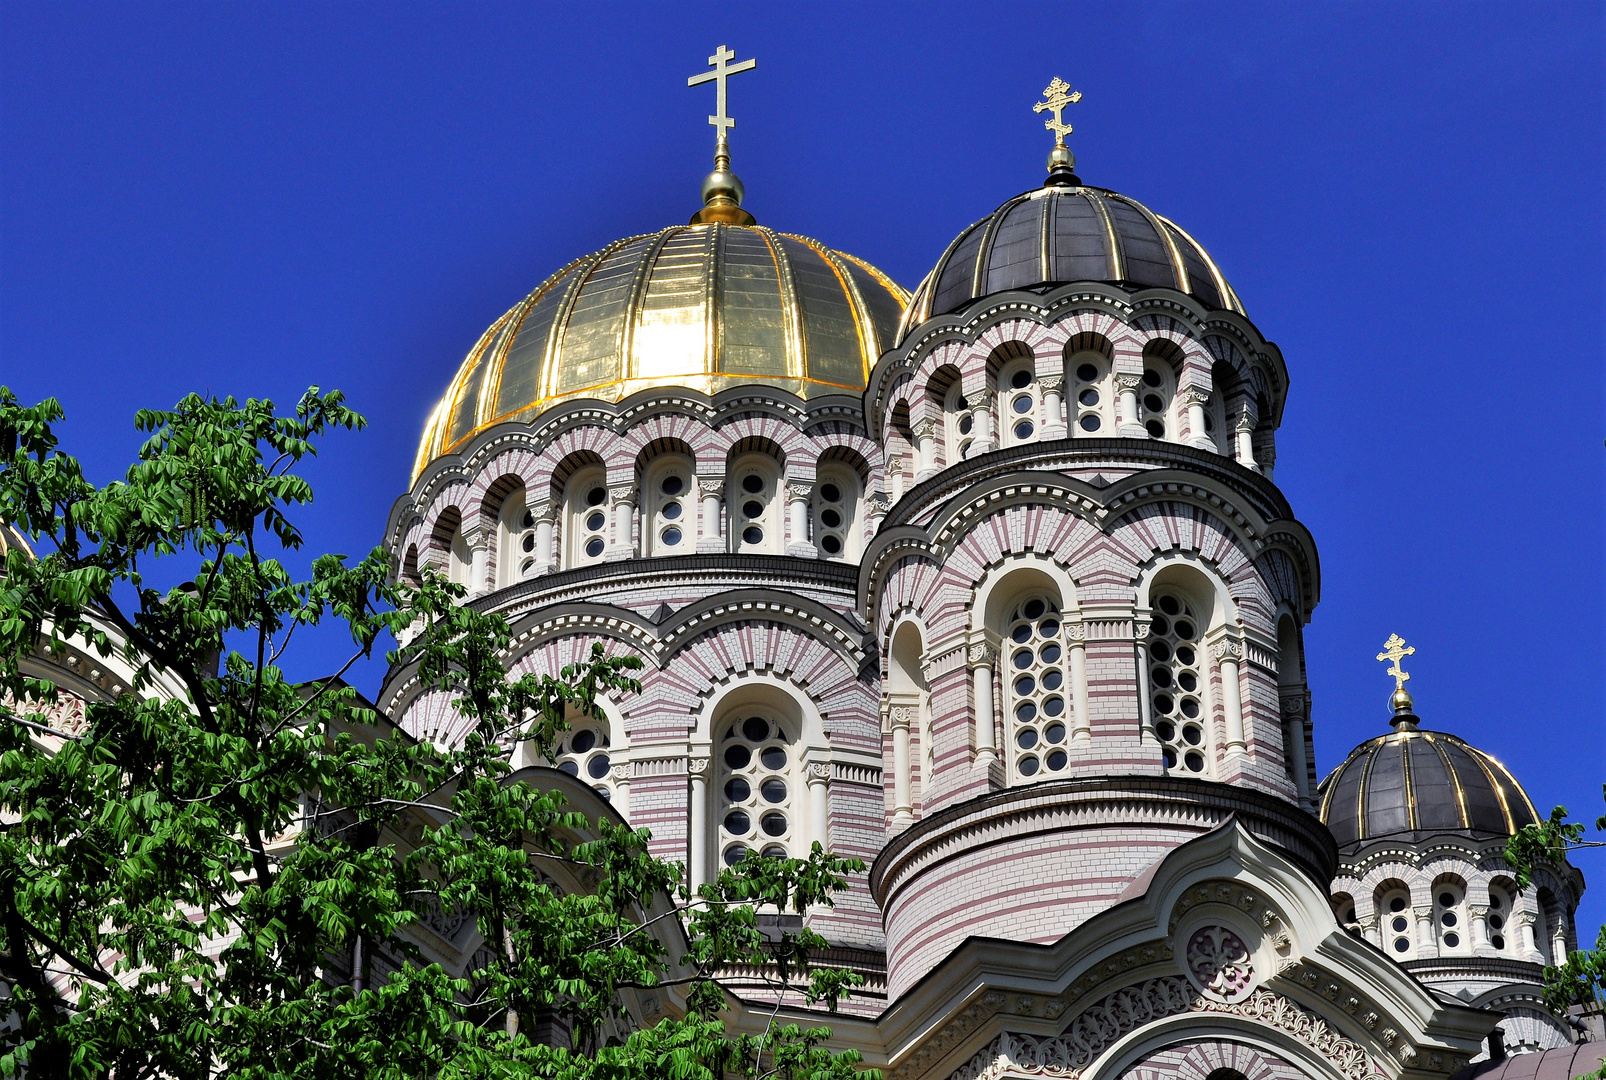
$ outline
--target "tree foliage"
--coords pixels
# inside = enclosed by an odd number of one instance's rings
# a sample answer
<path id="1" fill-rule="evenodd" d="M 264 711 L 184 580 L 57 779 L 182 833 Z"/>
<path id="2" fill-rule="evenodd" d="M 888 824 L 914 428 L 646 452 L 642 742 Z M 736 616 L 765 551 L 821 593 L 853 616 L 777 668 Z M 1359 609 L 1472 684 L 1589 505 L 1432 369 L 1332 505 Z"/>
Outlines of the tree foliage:
<path id="1" fill-rule="evenodd" d="M 1525 826 L 1508 840 L 1505 856 L 1513 870 L 1518 889 L 1526 889 L 1531 885 L 1536 868 L 1541 864 L 1562 865 L 1570 851 L 1606 846 L 1606 842 L 1586 839 L 1586 829 L 1582 823 L 1570 821 L 1565 807 L 1556 806 L 1546 821 Z M 1545 966 L 1545 1003 L 1560 1016 L 1576 1005 L 1597 1013 L 1606 1011 L 1606 926 L 1602 926 L 1593 948 L 1572 950 L 1559 964 Z M 1595 821 L 1595 830 L 1606 830 L 1606 814 Z M 1606 1065 L 1595 1076 L 1606 1079 Z"/>
<path id="2" fill-rule="evenodd" d="M 427 571 L 415 587 L 392 582 L 381 549 L 357 560 L 323 554 L 299 581 L 279 558 L 305 543 L 292 515 L 313 493 L 296 469 L 330 432 L 364 426 L 339 393 L 310 390 L 287 416 L 267 401 L 187 397 L 171 410 L 138 413 L 145 440 L 123 480 L 97 487 L 57 444 L 58 402 L 26 406 L 0 387 L 0 518 L 33 539 L 37 557 L 11 550 L 0 583 L 0 731 L 0 969 L 14 1014 L 0 1037 L 0 1073 L 71 1077 L 408 1078 L 550 1077 L 554 1080 L 713 1080 L 727 1076 L 821 1080 L 859 1077 L 857 1055 L 825 1048 L 826 1030 L 778 1022 L 736 1034 L 721 1019 L 730 1002 L 711 978 L 725 965 L 763 965 L 794 998 L 833 1004 L 859 977 L 810 963 L 823 941 L 810 931 L 761 928 L 759 911 L 802 913 L 829 903 L 862 864 L 814 850 L 806 860 L 750 858 L 688 895 L 679 866 L 650 855 L 647 832 L 579 813 L 556 792 L 511 775 L 510 756 L 522 743 L 549 757 L 570 715 L 598 715 L 599 695 L 634 689 L 635 658 L 595 651 L 556 677 L 506 673 L 507 622 L 459 603 L 464 590 Z M 455 701 L 468 735 L 449 751 L 405 737 L 339 677 L 409 626 L 422 631 L 388 657 Z M 45 733 L 54 684 L 24 672 L 29 657 L 69 642 L 124 659 L 136 672 L 132 691 L 88 706 L 84 730 L 66 738 Z M 299 628 L 332 623 L 350 630 L 351 659 L 330 678 L 296 686 L 279 666 Z M 448 972 L 420 952 L 416 931 L 431 912 L 471 919 L 484 942 L 465 971 Z M 650 989 L 682 1003 L 648 1026 L 625 1012 L 630 994 Z M 564 893 L 542 867 L 581 872 L 596 888 Z"/>

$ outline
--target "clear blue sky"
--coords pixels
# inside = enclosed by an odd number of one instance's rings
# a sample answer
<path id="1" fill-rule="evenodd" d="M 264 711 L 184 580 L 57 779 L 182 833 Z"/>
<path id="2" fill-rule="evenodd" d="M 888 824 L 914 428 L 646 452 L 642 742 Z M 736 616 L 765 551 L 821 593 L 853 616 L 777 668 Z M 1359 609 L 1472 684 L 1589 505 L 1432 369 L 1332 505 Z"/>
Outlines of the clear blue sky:
<path id="1" fill-rule="evenodd" d="M 481 329 L 557 267 L 616 238 L 687 219 L 710 161 L 712 90 L 684 86 L 720 42 L 761 63 L 732 83 L 735 161 L 758 219 L 869 258 L 911 288 L 961 228 L 1040 179 L 1048 138 L 1030 107 L 1053 74 L 1085 92 L 1071 112 L 1080 174 L 1174 217 L 1212 252 L 1263 332 L 1282 346 L 1293 379 L 1275 476 L 1321 548 L 1324 594 L 1307 634 L 1319 761 L 1324 774 L 1359 740 L 1386 730 L 1388 682 L 1373 657 L 1392 631 L 1416 644 L 1412 687 L 1426 726 L 1458 733 L 1507 761 L 1543 810 L 1559 802 L 1594 819 L 1606 774 L 1603 710 L 1603 5 L 1377 4 L 747 5 L 665 8 L 611 5 L 28 3 L 0 2 L 0 379 L 28 400 L 55 394 L 69 410 L 68 442 L 101 481 L 117 475 L 137 445 L 130 414 L 197 389 L 291 402 L 308 383 L 342 387 L 373 422 L 366 434 L 335 438 L 312 472 L 320 498 L 304 519 L 315 548 L 361 552 L 378 541 L 389 505 L 402 492 L 425 415 Z M 1590 938 L 1606 911 L 1606 859 L 1579 858 L 1595 882 L 1580 920 Z M 293 665 L 299 677 L 336 667 L 341 641 L 322 638 Z M 370 693 L 382 674 L 375 664 L 357 677 Z"/>

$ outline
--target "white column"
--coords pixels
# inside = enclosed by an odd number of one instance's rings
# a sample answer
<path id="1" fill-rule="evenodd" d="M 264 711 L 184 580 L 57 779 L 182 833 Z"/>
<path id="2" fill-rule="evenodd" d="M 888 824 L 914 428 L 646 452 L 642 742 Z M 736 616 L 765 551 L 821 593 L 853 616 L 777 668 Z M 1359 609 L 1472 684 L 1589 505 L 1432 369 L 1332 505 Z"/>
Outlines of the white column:
<path id="1" fill-rule="evenodd" d="M 1376 912 L 1360 920 L 1363 933 L 1366 939 L 1374 945 L 1381 949 L 1382 943 L 1380 928 L 1380 916 Z"/>
<path id="2" fill-rule="evenodd" d="M 1042 391 L 1044 406 L 1043 437 L 1047 439 L 1057 439 L 1066 437 L 1067 429 L 1062 393 L 1064 378 L 1062 374 L 1039 376 L 1038 381 Z"/>
<path id="3" fill-rule="evenodd" d="M 894 823 L 908 823 L 913 820 L 911 762 L 910 749 L 910 726 L 917 710 L 915 706 L 901 705 L 892 707 L 891 712 L 894 758 Z"/>
<path id="4" fill-rule="evenodd" d="M 531 510 L 536 522 L 536 564 L 535 571 L 537 575 L 550 572 L 555 569 L 554 530 L 554 508 L 550 502 L 542 502 L 532 505 Z"/>
<path id="5" fill-rule="evenodd" d="M 901 499 L 904 492 L 904 462 L 902 454 L 892 453 L 887 456 L 888 492 L 890 500 L 894 504 Z"/>
<path id="6" fill-rule="evenodd" d="M 808 539 L 808 508 L 813 486 L 813 482 L 788 482 L 786 486 L 788 499 L 789 539 L 786 550 L 789 555 L 806 558 L 817 558 L 817 549 Z"/>
<path id="7" fill-rule="evenodd" d="M 1068 644 L 1073 715 L 1072 741 L 1086 742 L 1091 740 L 1091 722 L 1085 639 L 1086 628 L 1083 622 L 1065 624 Z"/>
<path id="8" fill-rule="evenodd" d="M 889 496 L 884 492 L 876 491 L 869 494 L 866 500 L 869 534 L 872 538 L 879 531 L 883 522 L 890 509 L 891 502 Z"/>
<path id="9" fill-rule="evenodd" d="M 611 772 L 614 793 L 612 803 L 615 809 L 628 820 L 629 796 L 631 773 L 631 765 L 627 762 L 620 762 L 612 765 Z"/>
<path id="10" fill-rule="evenodd" d="M 1187 388 L 1182 391 L 1179 396 L 1187 411 L 1189 433 L 1187 442 L 1191 445 L 1205 449 L 1214 449 L 1216 445 L 1213 438 L 1208 434 L 1205 423 L 1205 405 L 1209 399 L 1209 392 L 1199 388 Z"/>
<path id="11" fill-rule="evenodd" d="M 708 880 L 709 857 L 708 852 L 708 807 L 707 778 L 711 759 L 691 756 L 688 760 L 689 788 L 689 816 L 688 879 L 691 890 L 695 892 L 697 887 Z"/>
<path id="12" fill-rule="evenodd" d="M 612 543 L 606 557 L 610 560 L 629 558 L 635 556 L 634 526 L 636 487 L 632 484 L 608 489 L 614 518 Z"/>
<path id="13" fill-rule="evenodd" d="M 1489 909 L 1487 905 L 1477 905 L 1469 904 L 1467 909 L 1469 914 L 1470 920 L 1471 943 L 1474 951 L 1488 946 L 1487 924 L 1486 922 Z"/>
<path id="14" fill-rule="evenodd" d="M 915 426 L 914 433 L 916 439 L 918 462 L 915 479 L 917 483 L 936 473 L 935 452 L 936 423 L 928 418 Z"/>
<path id="15" fill-rule="evenodd" d="M 1118 393 L 1118 431 L 1121 437 L 1147 437 L 1147 433 L 1140 421 L 1138 403 L 1138 392 L 1142 382 L 1141 375 L 1130 375 L 1122 374 L 1115 377 Z"/>
<path id="16" fill-rule="evenodd" d="M 698 483 L 701 500 L 701 512 L 700 533 L 697 550 L 702 553 L 718 553 L 727 549 L 721 531 L 721 506 L 725 480 L 718 478 L 699 478 Z"/>
<path id="17" fill-rule="evenodd" d="M 999 652 L 989 644 L 970 645 L 967 655 L 971 673 L 978 764 L 985 767 L 998 759 L 995 732 L 994 697 L 994 665 Z"/>
<path id="18" fill-rule="evenodd" d="M 993 409 L 988 395 L 984 391 L 980 402 L 972 407 L 972 432 L 973 440 L 971 456 L 995 449 L 997 444 L 993 421 Z"/>
<path id="19" fill-rule="evenodd" d="M 1535 917 L 1532 912 L 1526 910 L 1514 914 L 1513 921 L 1517 923 L 1520 931 L 1520 947 L 1523 960 L 1534 963 L 1544 963 L 1544 958 L 1537 946 L 1534 930 Z"/>
<path id="20" fill-rule="evenodd" d="M 1306 749 L 1306 730 L 1303 715 L 1303 702 L 1301 698 L 1297 711 L 1289 716 L 1288 727 L 1289 751 L 1293 768 L 1295 787 L 1302 807 L 1309 809 L 1311 804 L 1308 771 L 1308 761 Z"/>
<path id="21" fill-rule="evenodd" d="M 1134 613 L 1133 632 L 1135 651 L 1136 689 L 1139 705 L 1140 729 L 1140 744 L 1153 746 L 1158 742 L 1154 730 L 1150 697 L 1150 681 L 1146 642 L 1151 629 L 1152 612 L 1148 610 L 1139 610 Z"/>
<path id="22" fill-rule="evenodd" d="M 1413 908 L 1416 921 L 1417 951 L 1417 958 L 1432 958 L 1438 956 L 1438 944 L 1434 930 L 1433 915 L 1433 908 L 1430 906 Z"/>
<path id="23" fill-rule="evenodd" d="M 831 850 L 829 831 L 829 782 L 831 767 L 829 761 L 817 761 L 808 763 L 807 772 L 811 842 L 818 842 L 827 852 Z"/>
<path id="24" fill-rule="evenodd" d="M 1551 963 L 1556 966 L 1565 964 L 1568 953 L 1565 929 L 1564 925 L 1557 925 L 1551 943 Z"/>
<path id="25" fill-rule="evenodd" d="M 468 588 L 470 596 L 480 595 L 490 591 L 492 587 L 489 581 L 489 547 L 496 530 L 476 521 L 464 527 L 463 534 L 470 551 L 470 562 Z"/>
<path id="26" fill-rule="evenodd" d="M 1239 669 L 1244 650 L 1243 642 L 1227 638 L 1215 643 L 1212 650 L 1219 667 L 1222 687 L 1226 742 L 1227 754 L 1244 754 L 1246 750 Z"/>
<path id="27" fill-rule="evenodd" d="M 1236 456 L 1238 463 L 1259 472 L 1259 467 L 1255 461 L 1253 449 L 1253 434 L 1256 424 L 1256 420 L 1246 404 L 1234 426 L 1236 449 Z"/>

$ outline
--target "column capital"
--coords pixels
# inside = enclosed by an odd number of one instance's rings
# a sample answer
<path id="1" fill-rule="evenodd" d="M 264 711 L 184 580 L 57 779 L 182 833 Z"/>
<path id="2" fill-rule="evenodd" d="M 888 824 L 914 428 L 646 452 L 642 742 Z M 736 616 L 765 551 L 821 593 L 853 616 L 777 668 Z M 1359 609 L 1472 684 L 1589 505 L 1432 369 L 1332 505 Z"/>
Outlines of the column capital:
<path id="1" fill-rule="evenodd" d="M 901 728 L 906 730 L 910 728 L 918 709 L 912 706 L 893 706 L 890 710 L 890 718 L 894 729 Z"/>
<path id="2" fill-rule="evenodd" d="M 1488 914 L 1490 909 L 1488 905 L 1469 904 L 1468 909 L 1470 916 L 1475 919 L 1484 919 Z"/>
<path id="3" fill-rule="evenodd" d="M 981 643 L 968 646 L 967 653 L 967 666 L 972 667 L 990 666 L 998 659 L 999 651 L 994 646 L 988 643 Z"/>
<path id="4" fill-rule="evenodd" d="M 885 491 L 872 491 L 867 497 L 868 511 L 871 516 L 884 515 L 890 510 L 891 498 Z"/>
<path id="5" fill-rule="evenodd" d="M 806 501 L 813 495 L 814 481 L 799 481 L 789 480 L 786 485 L 789 501 Z"/>
<path id="6" fill-rule="evenodd" d="M 1142 385 L 1142 375 L 1128 374 L 1116 374 L 1115 380 L 1118 391 L 1136 393 Z"/>
<path id="7" fill-rule="evenodd" d="M 1234 425 L 1235 432 L 1245 434 L 1253 433 L 1257 424 L 1257 419 L 1247 404 L 1242 409 Z"/>
<path id="8" fill-rule="evenodd" d="M 1209 402 L 1210 395 L 1209 391 L 1198 387 L 1190 387 L 1180 390 L 1177 396 L 1180 403 L 1187 407 L 1202 406 Z"/>
<path id="9" fill-rule="evenodd" d="M 926 417 L 913 425 L 912 432 L 917 440 L 923 440 L 934 437 L 937 426 L 935 420 Z"/>
<path id="10" fill-rule="evenodd" d="M 1245 650 L 1242 640 L 1229 637 L 1224 637 L 1211 645 L 1211 654 L 1217 661 L 1228 660 L 1237 661 L 1242 660 Z"/>
<path id="11" fill-rule="evenodd" d="M 610 486 L 608 490 L 610 506 L 616 506 L 627 503 L 634 505 L 638 489 L 634 483 L 624 485 Z"/>
<path id="12" fill-rule="evenodd" d="M 1068 641 L 1079 643 L 1085 642 L 1087 628 L 1085 623 L 1080 621 L 1062 623 Z"/>
<path id="13" fill-rule="evenodd" d="M 701 478 L 697 480 L 700 493 L 704 497 L 719 497 L 723 495 L 725 484 L 724 478 Z"/>
<path id="14" fill-rule="evenodd" d="M 465 542 L 471 547 L 477 547 L 488 539 L 493 530 L 490 524 L 483 517 L 477 516 L 462 523 L 461 529 Z"/>
<path id="15" fill-rule="evenodd" d="M 1062 373 L 1055 373 L 1046 375 L 1040 375 L 1037 380 L 1044 393 L 1059 393 L 1063 387 L 1064 377 Z"/>
<path id="16" fill-rule="evenodd" d="M 632 767 L 630 763 L 620 763 L 612 765 L 610 771 L 612 779 L 617 783 L 628 783 L 633 775 L 632 771 Z"/>
<path id="17" fill-rule="evenodd" d="M 701 779 L 709 770 L 711 762 L 710 757 L 696 756 L 689 756 L 687 760 L 687 770 L 690 777 Z"/>
<path id="18" fill-rule="evenodd" d="M 527 510 L 536 522 L 549 521 L 553 520 L 556 512 L 554 504 L 549 500 L 543 500 L 527 504 Z"/>
<path id="19" fill-rule="evenodd" d="M 827 784 L 831 777 L 832 767 L 830 761 L 812 761 L 807 764 L 807 783 L 812 786 Z"/>
<path id="20" fill-rule="evenodd" d="M 1280 711 L 1283 717 L 1293 719 L 1304 719 L 1306 710 L 1307 693 L 1301 692 L 1299 693 L 1285 695 L 1280 698 Z"/>

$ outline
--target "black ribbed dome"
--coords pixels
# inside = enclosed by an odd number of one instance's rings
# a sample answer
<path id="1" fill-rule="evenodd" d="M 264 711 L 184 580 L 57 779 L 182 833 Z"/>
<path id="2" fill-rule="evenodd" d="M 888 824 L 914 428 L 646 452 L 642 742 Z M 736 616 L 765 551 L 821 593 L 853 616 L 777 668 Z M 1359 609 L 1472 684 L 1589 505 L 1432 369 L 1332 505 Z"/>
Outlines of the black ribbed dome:
<path id="1" fill-rule="evenodd" d="M 956 311 L 976 298 L 1004 291 L 1072 281 L 1103 281 L 1141 287 L 1167 287 L 1191 294 L 1208 307 L 1244 313 L 1242 305 L 1206 251 L 1174 223 L 1132 199 L 1102 188 L 1051 184 L 1015 197 L 959 235 L 917 290 L 907 309 L 899 337 L 927 318 Z"/>
<path id="2" fill-rule="evenodd" d="M 1499 761 L 1452 735 L 1414 729 L 1414 725 L 1362 743 L 1321 784 L 1319 817 L 1329 827 L 1341 849 L 1379 838 L 1459 831 L 1481 839 L 1511 835 L 1525 825 L 1539 821 L 1532 803 L 1510 772 Z"/>

